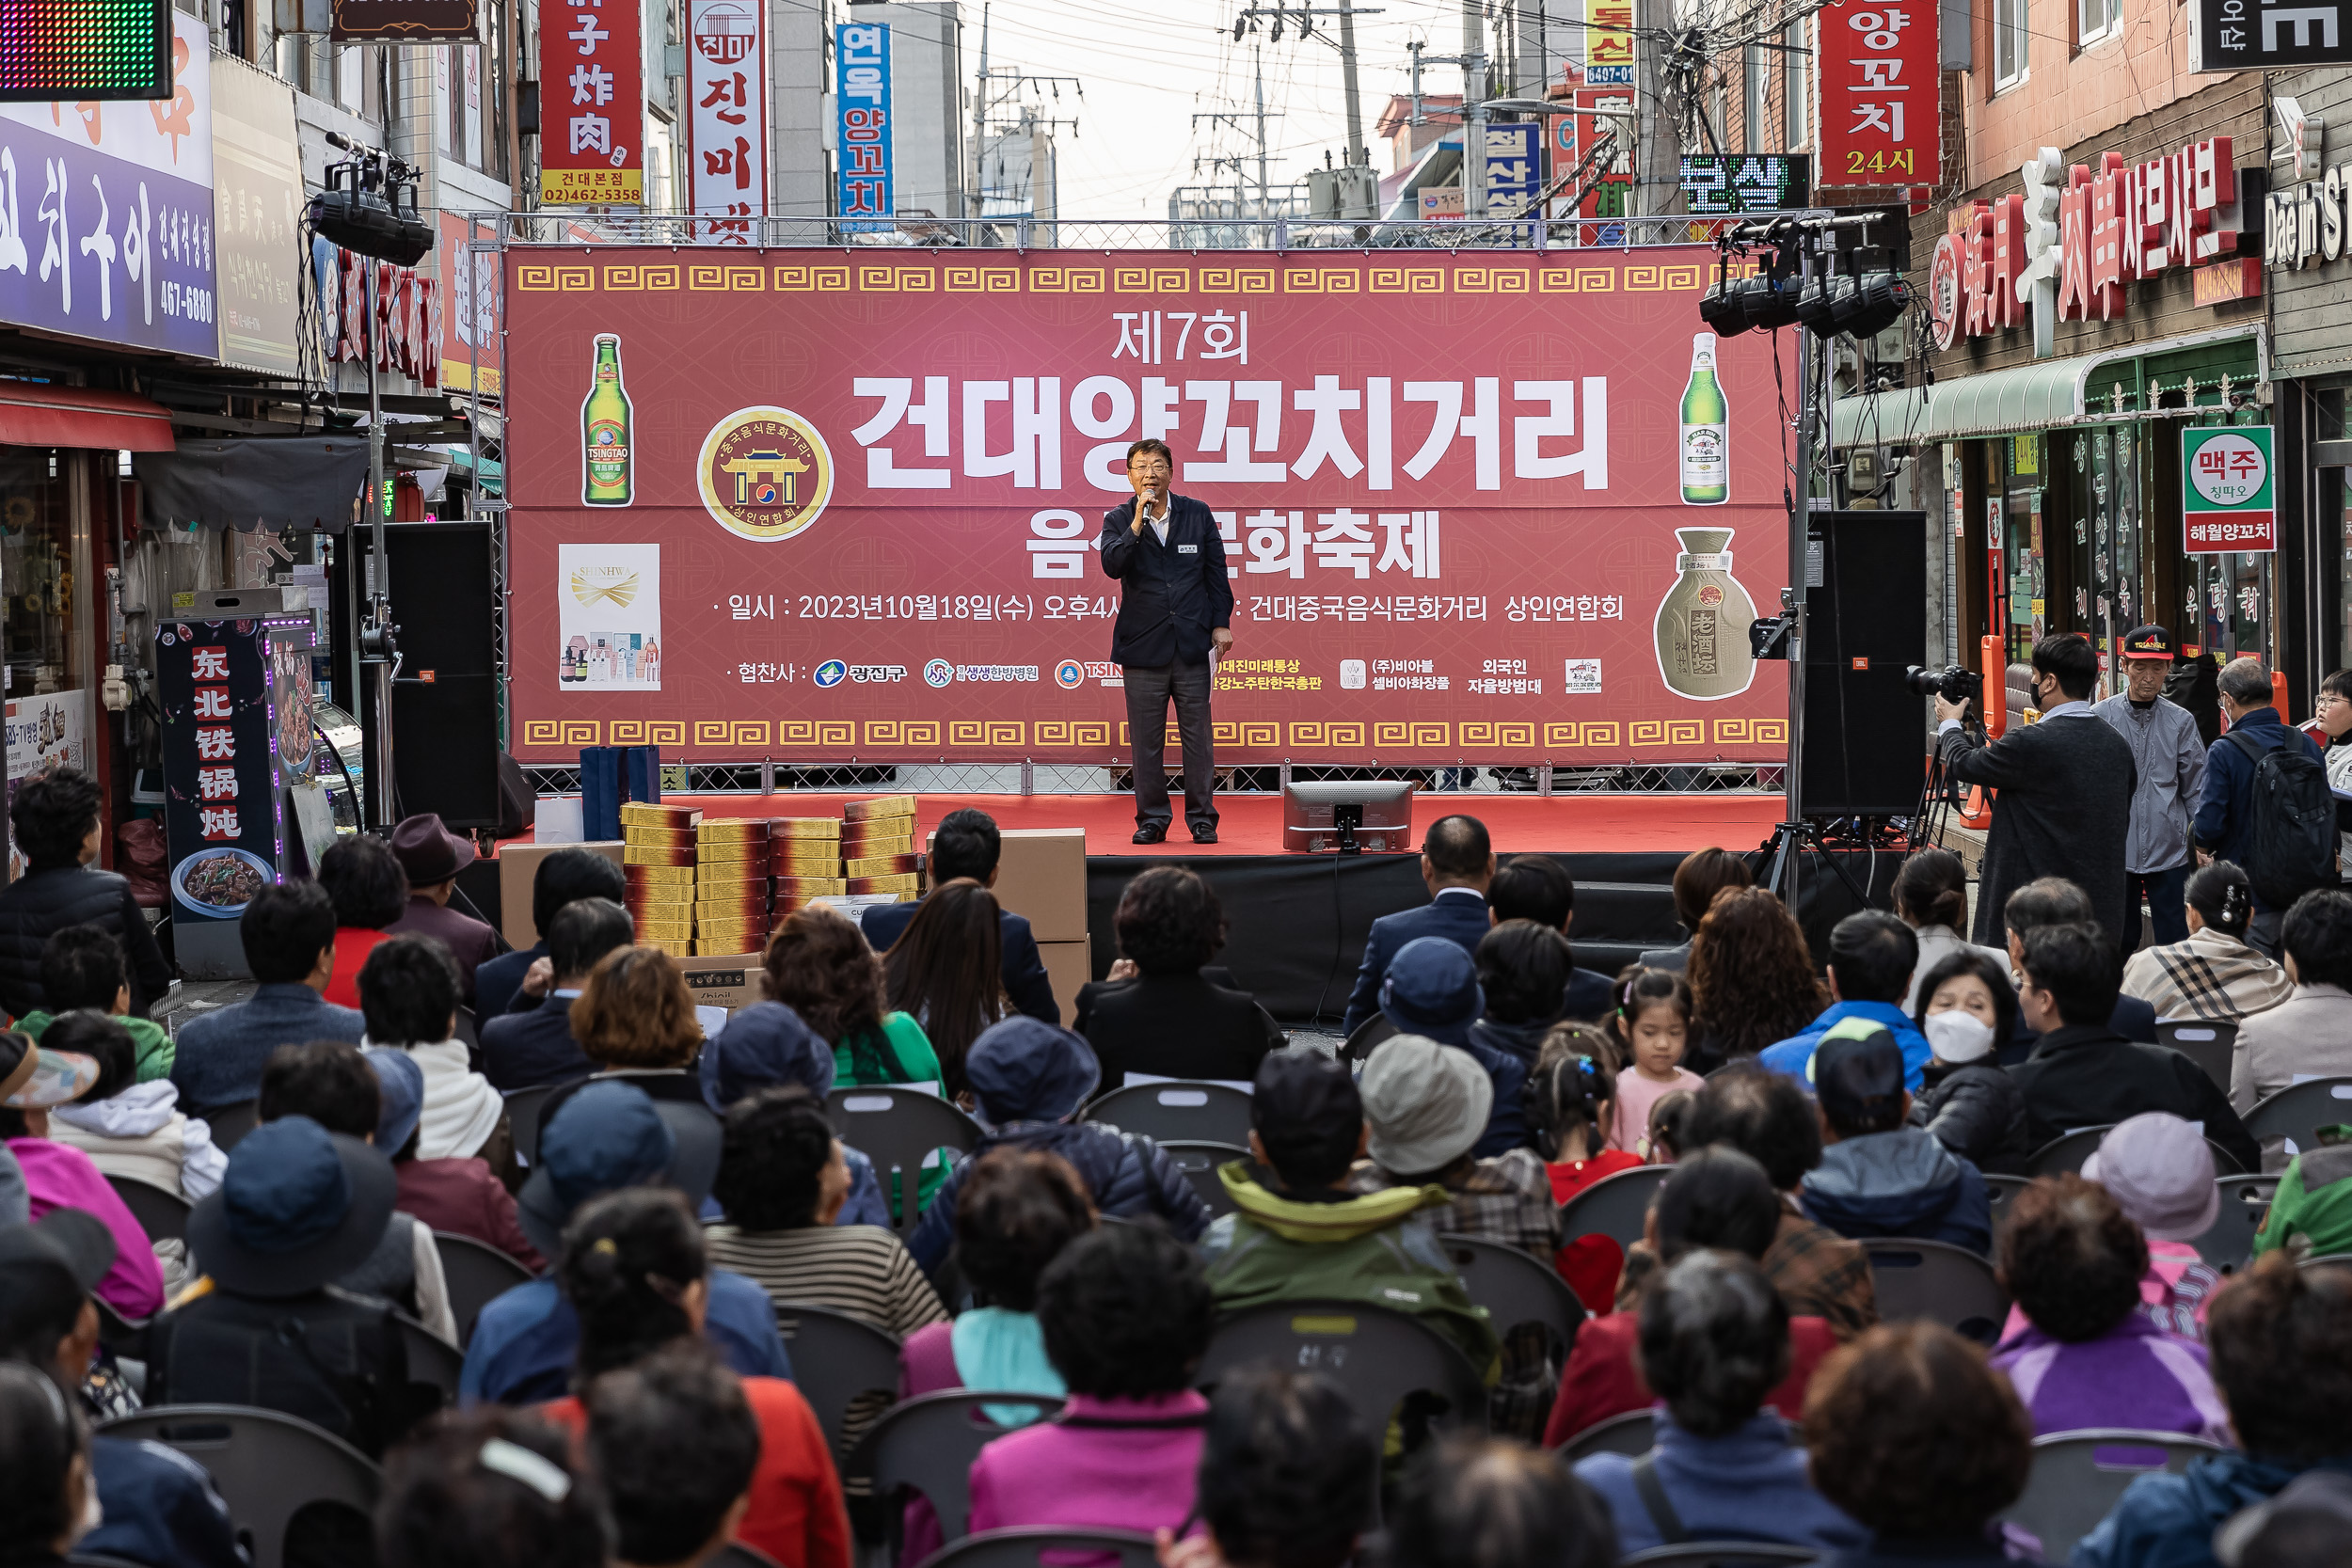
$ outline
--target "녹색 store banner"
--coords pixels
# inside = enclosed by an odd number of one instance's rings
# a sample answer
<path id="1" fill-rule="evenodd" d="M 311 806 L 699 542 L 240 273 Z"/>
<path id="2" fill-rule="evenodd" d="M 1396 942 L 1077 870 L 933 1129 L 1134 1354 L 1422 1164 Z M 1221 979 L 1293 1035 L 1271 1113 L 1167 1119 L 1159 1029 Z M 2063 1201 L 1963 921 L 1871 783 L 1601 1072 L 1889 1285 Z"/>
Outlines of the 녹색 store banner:
<path id="1" fill-rule="evenodd" d="M 1786 581 L 1786 529 L 1770 338 L 1713 339 L 1696 310 L 1716 257 L 1705 248 L 1418 258 L 1042 252 L 979 264 L 951 257 L 778 250 L 728 254 L 599 246 L 593 251 L 507 251 L 509 469 L 517 757 L 553 763 L 590 744 L 658 744 L 692 759 L 1122 759 L 1129 740 L 1111 634 L 1121 594 L 1096 557 L 1104 514 L 1125 500 L 1128 443 L 1153 436 L 1174 449 L 1174 488 L 1216 514 L 1234 599 L 1234 646 L 1215 680 L 1218 760 L 1674 762 L 1776 758 L 1787 745 L 1785 666 L 1751 658 L 1747 627 Z"/>

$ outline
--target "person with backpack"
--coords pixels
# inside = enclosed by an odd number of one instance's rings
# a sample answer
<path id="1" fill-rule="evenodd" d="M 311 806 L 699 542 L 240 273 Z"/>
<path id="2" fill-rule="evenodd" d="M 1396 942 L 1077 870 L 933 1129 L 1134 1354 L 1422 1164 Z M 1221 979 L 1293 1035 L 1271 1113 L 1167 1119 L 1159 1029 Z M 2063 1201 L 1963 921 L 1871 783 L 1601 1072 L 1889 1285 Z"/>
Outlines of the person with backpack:
<path id="1" fill-rule="evenodd" d="M 2124 927 L 2129 847 L 2138 774 L 2130 742 L 2101 718 L 2089 700 L 2098 678 L 2098 657 L 2084 636 L 2066 634 L 2045 638 L 2033 647 L 2031 689 L 2040 721 L 2011 725 L 2004 736 L 1989 743 L 1962 726 L 1971 704 L 1935 698 L 1939 750 L 1948 774 L 1961 783 L 1996 789 L 1972 940 L 1981 945 L 2001 945 L 2003 911 L 2011 893 L 2037 879 L 2060 877 L 2086 890 L 2102 929 L 2119 934 Z"/>
<path id="2" fill-rule="evenodd" d="M 2220 702 L 2230 727 L 2208 750 L 2205 775 L 2193 826 L 2200 865 L 2224 859 L 2245 868 L 2253 887 L 2255 911 L 2245 938 L 2249 944 L 2277 960 L 2283 914 L 2303 893 L 2336 882 L 2336 807 L 2319 748 L 2309 737 L 2284 724 L 2273 701 L 2272 676 L 2257 659 L 2244 657 L 2224 665 L 2217 678 Z"/>

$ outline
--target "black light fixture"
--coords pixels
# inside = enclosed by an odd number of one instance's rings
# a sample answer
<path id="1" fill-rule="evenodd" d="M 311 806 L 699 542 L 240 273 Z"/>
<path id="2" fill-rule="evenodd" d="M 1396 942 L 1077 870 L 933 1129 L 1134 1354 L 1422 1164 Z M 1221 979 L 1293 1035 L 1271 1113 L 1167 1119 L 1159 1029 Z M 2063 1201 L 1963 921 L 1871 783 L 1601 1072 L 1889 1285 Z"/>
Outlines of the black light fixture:
<path id="1" fill-rule="evenodd" d="M 413 266 L 435 247 L 436 230 L 421 218 L 416 182 L 421 171 L 390 154 L 359 147 L 340 134 L 328 133 L 327 142 L 352 154 L 351 160 L 329 166 L 326 172 L 326 189 L 310 200 L 308 214 L 315 233 L 346 250 L 405 267 Z"/>
<path id="2" fill-rule="evenodd" d="M 1915 296 L 1907 280 L 1893 268 L 1883 251 L 1857 249 L 1853 254 L 1857 270 L 1848 274 L 1815 280 L 1807 285 L 1797 304 L 1797 318 L 1817 335 L 1826 338 L 1849 333 L 1858 338 L 1873 337 L 1893 325 L 1908 309 Z"/>

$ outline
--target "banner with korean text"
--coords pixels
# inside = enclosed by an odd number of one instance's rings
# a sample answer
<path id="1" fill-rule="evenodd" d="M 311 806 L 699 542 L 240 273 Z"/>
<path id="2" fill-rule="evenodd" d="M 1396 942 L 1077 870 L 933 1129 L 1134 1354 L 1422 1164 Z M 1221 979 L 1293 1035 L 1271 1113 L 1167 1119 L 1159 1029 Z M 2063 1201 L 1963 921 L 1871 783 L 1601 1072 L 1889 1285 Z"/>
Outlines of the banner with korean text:
<path id="1" fill-rule="evenodd" d="M 633 7 L 603 8 L 600 0 L 567 0 L 567 4 L 548 6 L 540 28 L 543 133 L 540 141 L 540 201 L 545 206 L 639 205 L 644 202 L 644 30 L 641 13 Z"/>
<path id="2" fill-rule="evenodd" d="M 1777 607 L 1788 557 L 1771 338 L 1704 333 L 1696 307 L 1716 258 L 1703 247 L 1438 256 L 1032 252 L 1025 255 L 600 247 L 506 252 L 514 754 L 554 763 L 591 744 L 654 744 L 691 760 L 1120 760 L 1128 753 L 1120 668 L 1108 660 L 1120 591 L 1096 555 L 1105 514 L 1125 499 L 1128 444 L 1151 436 L 1174 449 L 1176 490 L 1213 511 L 1234 597 L 1234 647 L 1216 673 L 1218 761 L 1538 762 L 1581 765 L 1778 760 L 1787 745 L 1785 666 L 1751 658 L 1748 625 Z"/>

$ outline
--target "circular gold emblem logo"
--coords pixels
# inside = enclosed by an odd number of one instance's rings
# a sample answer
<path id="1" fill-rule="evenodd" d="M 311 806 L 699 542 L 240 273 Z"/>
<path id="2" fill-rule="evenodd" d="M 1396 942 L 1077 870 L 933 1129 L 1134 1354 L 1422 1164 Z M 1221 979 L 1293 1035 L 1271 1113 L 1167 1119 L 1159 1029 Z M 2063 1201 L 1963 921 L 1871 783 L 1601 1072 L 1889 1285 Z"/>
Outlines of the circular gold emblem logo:
<path id="1" fill-rule="evenodd" d="M 773 541 L 794 537 L 814 524 L 830 497 L 834 465 L 824 440 L 813 424 L 789 410 L 768 405 L 739 409 L 718 422 L 708 434 L 701 449 L 697 477 L 702 500 L 712 517 L 731 531 L 752 540 Z"/>

